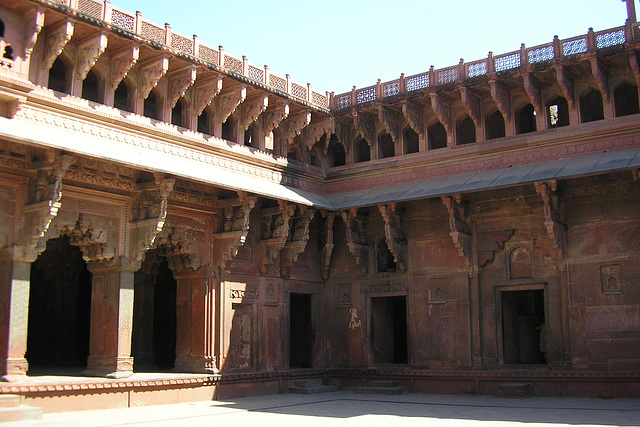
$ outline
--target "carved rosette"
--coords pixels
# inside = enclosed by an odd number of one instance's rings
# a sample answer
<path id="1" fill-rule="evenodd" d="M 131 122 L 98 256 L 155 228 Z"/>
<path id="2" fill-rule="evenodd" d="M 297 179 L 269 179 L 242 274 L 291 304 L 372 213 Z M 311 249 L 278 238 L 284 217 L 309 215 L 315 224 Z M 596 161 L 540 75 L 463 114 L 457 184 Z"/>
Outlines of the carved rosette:
<path id="1" fill-rule="evenodd" d="M 300 254 L 304 252 L 309 238 L 309 227 L 311 222 L 315 215 L 316 210 L 312 208 L 304 206 L 299 206 L 300 216 L 293 219 L 293 226 L 290 234 L 290 238 L 286 243 L 282 251 L 281 260 L 281 268 L 289 268 L 296 262 Z"/>
<path id="2" fill-rule="evenodd" d="M 240 206 L 229 206 L 224 209 L 225 220 L 224 227 L 224 231 L 213 235 L 215 243 L 214 258 L 216 267 L 222 268 L 237 255 L 239 248 L 245 243 L 249 232 L 250 224 L 250 214 L 256 203 L 257 197 L 248 195 L 243 192 L 239 192 Z"/>
<path id="3" fill-rule="evenodd" d="M 407 244 L 400 230 L 400 224 L 401 220 L 400 216 L 396 211 L 396 203 L 392 203 L 377 206 L 383 218 L 385 224 L 384 228 L 385 234 L 385 238 L 387 245 L 393 256 L 399 271 L 406 271 L 406 248 Z"/>
<path id="4" fill-rule="evenodd" d="M 346 231 L 347 245 L 357 264 L 362 268 L 363 272 L 368 272 L 369 248 L 364 232 L 362 220 L 357 218 L 357 208 L 355 208 L 350 210 L 342 211 L 341 216 L 346 226 Z"/>
<path id="5" fill-rule="evenodd" d="M 566 237 L 565 235 L 566 227 L 560 220 L 559 207 L 559 195 L 557 185 L 557 181 L 553 180 L 548 182 L 542 182 L 534 183 L 536 191 L 542 198 L 544 205 L 543 209 L 544 221 L 547 232 L 553 243 L 553 246 L 560 250 L 560 256 L 564 258 Z"/>
<path id="6" fill-rule="evenodd" d="M 263 221 L 267 226 L 264 237 L 260 242 L 261 255 L 260 258 L 260 270 L 262 274 L 266 273 L 267 266 L 275 262 L 287 242 L 291 224 L 291 219 L 295 211 L 295 205 L 287 203 L 283 201 L 279 201 L 279 210 L 275 215 L 267 214 Z"/>
<path id="7" fill-rule="evenodd" d="M 459 256 L 463 258 L 467 267 L 474 265 L 473 246 L 473 235 L 471 231 L 469 206 L 468 202 L 462 201 L 460 195 L 454 197 L 450 196 L 442 196 L 441 199 L 449 214 L 450 234 L 454 245 L 458 252 Z"/>

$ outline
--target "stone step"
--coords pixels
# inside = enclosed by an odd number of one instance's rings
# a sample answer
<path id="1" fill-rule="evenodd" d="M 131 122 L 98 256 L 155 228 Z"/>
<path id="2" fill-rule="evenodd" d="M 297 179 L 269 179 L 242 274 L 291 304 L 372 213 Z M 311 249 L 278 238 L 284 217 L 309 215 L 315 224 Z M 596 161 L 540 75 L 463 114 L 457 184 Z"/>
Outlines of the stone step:
<path id="1" fill-rule="evenodd" d="M 313 387 L 318 386 L 323 384 L 322 379 L 323 378 L 311 378 L 313 379 L 308 379 L 298 380 L 294 381 L 294 387 Z"/>
<path id="2" fill-rule="evenodd" d="M 367 394 L 376 394 L 389 395 L 404 394 L 408 393 L 408 388 L 403 386 L 391 387 L 381 387 L 365 386 L 361 386 L 363 387 L 358 387 L 354 389 L 354 393 Z"/>
<path id="3" fill-rule="evenodd" d="M 401 386 L 399 381 L 391 380 L 374 380 L 376 381 L 371 381 L 367 383 L 367 386 L 372 387 L 388 387 L 392 388 Z"/>
<path id="4" fill-rule="evenodd" d="M 339 390 L 336 386 L 328 385 L 318 385 L 320 386 L 302 387 L 289 387 L 289 393 L 302 394 L 317 394 L 331 392 Z"/>
<path id="5" fill-rule="evenodd" d="M 533 395 L 531 383 L 506 383 L 498 385 L 498 393 L 500 397 L 510 397 L 517 398 L 530 397 Z"/>
<path id="6" fill-rule="evenodd" d="M 11 408 L 19 406 L 21 403 L 21 396 L 19 395 L 7 394 L 3 394 L 1 395 L 0 396 L 0 408 Z"/>
<path id="7" fill-rule="evenodd" d="M 17 421 L 36 420 L 42 419 L 43 412 L 42 408 L 29 406 L 25 405 L 20 405 L 15 407 L 5 408 L 0 409 L 0 423 Z"/>

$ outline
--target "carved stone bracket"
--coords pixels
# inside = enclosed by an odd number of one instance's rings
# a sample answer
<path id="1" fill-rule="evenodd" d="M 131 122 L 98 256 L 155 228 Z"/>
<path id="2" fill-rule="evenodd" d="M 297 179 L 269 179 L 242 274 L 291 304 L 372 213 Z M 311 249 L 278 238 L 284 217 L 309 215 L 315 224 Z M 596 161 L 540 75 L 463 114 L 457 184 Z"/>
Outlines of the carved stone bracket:
<path id="1" fill-rule="evenodd" d="M 638 87 L 640 87 L 640 66 L 638 60 L 638 52 L 634 49 L 628 51 L 629 59 L 630 66 L 634 76 L 637 88 Z"/>
<path id="2" fill-rule="evenodd" d="M 266 135 L 280 125 L 281 122 L 288 117 L 289 113 L 289 102 L 278 102 L 274 107 L 269 109 L 261 114 L 259 118 L 260 122 L 260 127 L 263 133 Z"/>
<path id="3" fill-rule="evenodd" d="M 440 122 L 445 128 L 448 135 L 452 135 L 453 127 L 451 111 L 451 107 L 449 103 L 444 100 L 435 91 L 430 93 L 431 106 L 434 112 L 438 118 Z"/>
<path id="4" fill-rule="evenodd" d="M 329 276 L 330 263 L 332 254 L 334 247 L 334 241 L 333 226 L 335 218 L 335 213 L 333 212 L 322 211 L 322 215 L 326 218 L 325 221 L 325 229 L 324 236 L 325 242 L 321 250 L 322 277 L 327 280 Z"/>
<path id="5" fill-rule="evenodd" d="M 540 182 L 534 183 L 536 191 L 542 198 L 544 205 L 543 209 L 544 215 L 544 223 L 547 230 L 547 233 L 552 240 L 554 247 L 560 249 L 560 255 L 564 257 L 565 251 L 565 246 L 566 236 L 565 238 L 566 226 L 560 221 L 559 206 L 559 197 L 557 181 L 553 180 L 546 182 Z"/>
<path id="6" fill-rule="evenodd" d="M 251 124 L 256 121 L 259 116 L 267 109 L 269 98 L 267 94 L 260 94 L 256 99 L 244 101 L 239 107 L 240 112 L 239 117 L 239 126 L 245 131 L 247 131 Z"/>
<path id="7" fill-rule="evenodd" d="M 215 120 L 218 123 L 224 123 L 227 119 L 246 98 L 246 86 L 242 86 L 234 90 L 219 96 L 217 96 L 213 99 Z"/>
<path id="8" fill-rule="evenodd" d="M 391 204 L 378 205 L 379 210 L 383 218 L 385 224 L 384 228 L 386 244 L 394 257 L 398 271 L 406 271 L 406 241 L 403 237 L 400 227 L 401 218 L 399 214 L 396 210 L 396 203 L 389 203 Z"/>
<path id="9" fill-rule="evenodd" d="M 70 236 L 70 245 L 78 246 L 81 250 L 83 259 L 87 262 L 98 261 L 107 261 L 115 258 L 115 249 L 108 246 L 107 237 L 108 231 L 104 229 L 98 229 L 89 224 L 85 223 L 84 219 L 84 215 L 80 213 L 74 227 L 70 229 L 67 227 L 61 230 L 61 235 Z"/>
<path id="10" fill-rule="evenodd" d="M 202 81 L 198 80 L 194 86 L 192 91 L 193 97 L 192 106 L 193 104 L 193 113 L 199 116 L 202 112 L 222 90 L 223 81 L 223 77 L 219 75 L 215 75 L 215 76 Z"/>
<path id="11" fill-rule="evenodd" d="M 24 45 L 24 59 L 26 62 L 29 58 L 37 41 L 39 33 L 40 33 L 44 25 L 45 15 L 44 8 L 38 7 L 32 12 L 33 14 L 30 18 L 30 23 L 27 28 L 25 32 Z"/>
<path id="12" fill-rule="evenodd" d="M 99 57 L 103 54 L 107 47 L 108 39 L 108 34 L 105 30 L 88 37 L 79 44 L 77 52 L 76 73 L 79 80 L 84 80 L 87 74 L 95 64 Z"/>
<path id="13" fill-rule="evenodd" d="M 298 209 L 301 214 L 297 217 L 293 217 L 292 222 L 293 226 L 288 241 L 286 242 L 281 254 L 281 271 L 285 271 L 292 266 L 297 260 L 300 254 L 304 253 L 309 237 L 309 226 L 316 213 L 316 209 L 304 206 L 300 206 Z"/>
<path id="14" fill-rule="evenodd" d="M 600 59 L 595 56 L 590 58 L 591 70 L 594 78 L 602 95 L 604 101 L 609 103 L 609 90 L 607 80 L 606 66 Z"/>
<path id="15" fill-rule="evenodd" d="M 462 102 L 471 118 L 476 126 L 478 128 L 482 127 L 481 104 L 479 96 L 474 93 L 470 90 L 463 86 L 459 88 Z"/>
<path id="16" fill-rule="evenodd" d="M 159 81 L 166 73 L 169 67 L 169 55 L 163 55 L 162 57 L 152 60 L 140 65 L 139 74 L 139 86 L 138 97 L 142 99 L 146 99 L 153 88 L 157 85 Z"/>
<path id="17" fill-rule="evenodd" d="M 506 122 L 511 122 L 511 108 L 510 95 L 508 90 L 505 86 L 501 84 L 494 78 L 489 81 L 491 91 L 491 95 Z"/>
<path id="18" fill-rule="evenodd" d="M 143 253 L 154 245 L 156 236 L 163 230 L 167 214 L 167 201 L 169 194 L 173 189 L 175 183 L 175 179 L 156 175 L 155 178 L 156 189 L 143 190 L 139 200 L 136 204 L 138 209 L 134 214 L 134 220 L 129 224 L 130 234 L 130 258 L 142 261 Z"/>
<path id="19" fill-rule="evenodd" d="M 568 103 L 569 109 L 574 109 L 575 103 L 574 89 L 573 80 L 569 72 L 561 65 L 559 65 L 554 68 L 556 68 L 557 80 L 560 87 Z"/>
<path id="20" fill-rule="evenodd" d="M 140 47 L 138 43 L 134 43 L 126 47 L 112 56 L 111 63 L 111 72 L 109 82 L 109 86 L 110 90 L 115 91 L 122 80 L 137 61 L 139 57 L 139 53 Z"/>
<path id="21" fill-rule="evenodd" d="M 462 201 L 461 196 L 457 195 L 455 196 L 442 196 L 441 198 L 449 214 L 450 234 L 460 257 L 464 259 L 466 267 L 470 267 L 474 264 L 473 247 L 473 235 L 471 230 L 469 206 L 468 202 Z"/>
<path id="22" fill-rule="evenodd" d="M 168 78 L 169 86 L 167 100 L 167 104 L 171 109 L 175 106 L 179 98 L 185 95 L 186 90 L 194 84 L 196 80 L 197 69 L 195 65 L 191 65 L 193 66 L 174 72 L 167 76 Z"/>
<path id="23" fill-rule="evenodd" d="M 326 118 L 317 122 L 313 122 L 308 126 L 304 130 L 304 136 L 303 140 L 307 149 L 307 150 L 311 150 L 315 144 L 321 140 L 322 136 L 326 134 L 329 137 L 337 125 L 333 118 Z M 340 138 L 339 134 L 338 136 L 339 140 Z"/>
<path id="24" fill-rule="evenodd" d="M 48 71 L 51 67 L 56 59 L 62 52 L 64 48 L 73 35 L 74 29 L 74 21 L 70 20 L 64 20 L 59 24 L 48 30 L 45 39 L 45 44 L 44 53 L 42 61 L 43 66 L 43 70 Z"/>
<path id="25" fill-rule="evenodd" d="M 535 77 L 529 73 L 523 73 L 524 88 L 528 96 L 530 101 L 538 115 L 543 114 L 542 98 L 541 94 L 540 85 Z"/>
<path id="26" fill-rule="evenodd" d="M 355 111 L 352 113 L 353 117 L 353 122 L 357 133 L 359 133 L 368 143 L 370 147 L 375 143 L 376 139 L 376 129 L 374 119 L 367 116 L 359 112 Z"/>
<path id="27" fill-rule="evenodd" d="M 355 208 L 350 210 L 342 211 L 341 216 L 346 226 L 346 231 L 347 245 L 357 264 L 362 268 L 363 272 L 368 272 L 369 256 L 369 246 L 364 231 L 362 220 L 357 218 L 357 208 Z"/>
<path id="28" fill-rule="evenodd" d="M 223 232 L 214 234 L 214 262 L 218 268 L 222 268 L 237 255 L 239 249 L 245 242 L 249 232 L 250 222 L 250 214 L 256 203 L 258 197 L 250 196 L 244 192 L 239 192 L 239 206 L 228 206 L 224 208 L 224 214 L 225 218 L 223 228 Z"/>
<path id="29" fill-rule="evenodd" d="M 311 111 L 300 113 L 293 116 L 290 116 L 279 125 L 279 129 L 281 130 L 283 143 L 285 147 L 293 144 L 295 137 L 301 134 L 304 129 L 311 123 L 312 115 Z"/>
<path id="30" fill-rule="evenodd" d="M 291 224 L 291 219 L 295 211 L 296 206 L 283 201 L 279 201 L 279 209 L 275 214 L 269 213 L 263 215 L 266 226 L 264 237 L 260 242 L 261 254 L 259 263 L 260 265 L 260 270 L 262 274 L 266 273 L 267 266 L 275 261 L 287 242 L 288 237 Z"/>
<path id="31" fill-rule="evenodd" d="M 420 106 L 409 101 L 402 101 L 402 111 L 405 117 L 409 124 L 413 129 L 416 132 L 422 137 L 425 132 L 424 109 Z"/>
<path id="32" fill-rule="evenodd" d="M 198 243 L 195 238 L 191 236 L 185 228 L 180 226 L 174 226 L 170 224 L 166 224 L 160 232 L 155 237 L 154 245 L 158 250 L 158 255 L 165 257 L 169 268 L 175 273 L 187 270 L 198 271 L 203 265 L 203 255 L 197 249 Z"/>
<path id="33" fill-rule="evenodd" d="M 60 154 L 49 150 L 46 165 L 37 170 L 37 176 L 30 192 L 29 200 L 24 208 L 24 219 L 20 233 L 22 257 L 26 260 L 34 261 L 40 253 L 44 252 L 46 240 L 45 236 L 53 220 L 57 215 L 61 206 L 62 194 L 62 178 L 75 160 L 72 156 Z"/>
<path id="34" fill-rule="evenodd" d="M 401 137 L 401 114 L 389 108 L 380 105 L 378 108 L 378 119 L 383 125 L 387 131 L 391 136 L 394 142 L 400 141 Z"/>

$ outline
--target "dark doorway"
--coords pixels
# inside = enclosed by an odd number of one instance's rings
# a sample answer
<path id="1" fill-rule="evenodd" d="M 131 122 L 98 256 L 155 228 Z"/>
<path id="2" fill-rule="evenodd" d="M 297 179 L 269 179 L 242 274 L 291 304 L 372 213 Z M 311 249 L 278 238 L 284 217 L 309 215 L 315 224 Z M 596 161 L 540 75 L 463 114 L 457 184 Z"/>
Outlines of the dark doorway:
<path id="1" fill-rule="evenodd" d="M 408 364 L 408 355 L 406 296 L 396 296 L 394 297 L 379 297 L 371 299 L 372 322 L 371 329 L 371 333 L 373 348 L 373 355 L 374 363 L 383 363 L 404 364 Z"/>
<path id="2" fill-rule="evenodd" d="M 168 370 L 174 367 L 176 355 L 176 334 L 177 322 L 176 303 L 177 283 L 168 265 L 167 259 L 163 256 L 157 256 L 150 251 L 147 255 L 141 269 L 135 274 L 134 297 L 134 318 L 132 340 L 132 354 L 134 358 L 135 370 L 139 372 L 144 371 Z"/>
<path id="3" fill-rule="evenodd" d="M 311 308 L 311 295 L 305 294 L 298 294 L 290 293 L 290 368 L 312 368 L 313 336 Z"/>
<path id="4" fill-rule="evenodd" d="M 30 373 L 53 367 L 86 367 L 89 350 L 91 298 L 91 275 L 83 258 L 80 248 L 70 245 L 70 238 L 66 236 L 47 241 L 46 249 L 31 266 L 31 281 L 29 301 L 28 333 L 26 357 L 30 366 Z"/>
<path id="5" fill-rule="evenodd" d="M 503 342 L 504 364 L 546 364 L 546 332 L 544 302 L 544 290 L 526 290 L 524 291 L 501 291 L 502 304 Z"/>

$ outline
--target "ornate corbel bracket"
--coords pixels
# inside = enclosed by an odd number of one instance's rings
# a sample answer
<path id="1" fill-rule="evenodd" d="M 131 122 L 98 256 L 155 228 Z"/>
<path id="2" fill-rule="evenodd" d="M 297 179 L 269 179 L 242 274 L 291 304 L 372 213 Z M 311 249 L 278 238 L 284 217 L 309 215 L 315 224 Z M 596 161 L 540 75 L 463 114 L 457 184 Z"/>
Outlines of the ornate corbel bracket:
<path id="1" fill-rule="evenodd" d="M 107 47 L 108 39 L 108 34 L 105 30 L 88 37 L 78 44 L 76 68 L 76 75 L 80 80 L 84 80 L 91 69 L 102 54 L 103 54 Z"/>
<path id="2" fill-rule="evenodd" d="M 553 246 L 560 250 L 560 255 L 564 257 L 566 237 L 565 235 L 566 227 L 561 221 L 559 210 L 559 197 L 557 181 L 553 180 L 546 182 L 540 182 L 534 183 L 536 191 L 541 197 L 544 204 L 543 208 L 544 222 L 547 232 L 553 243 Z"/>
<path id="3" fill-rule="evenodd" d="M 638 54 L 636 50 L 632 49 L 628 51 L 629 59 L 630 66 L 634 76 L 636 84 L 636 86 L 640 87 L 640 66 L 638 60 Z"/>
<path id="4" fill-rule="evenodd" d="M 279 126 L 282 132 L 282 137 L 285 148 L 293 143 L 295 137 L 301 134 L 304 129 L 311 123 L 312 115 L 311 111 L 307 111 L 289 117 L 285 120 Z"/>
<path id="5" fill-rule="evenodd" d="M 385 224 L 384 228 L 386 244 L 393 255 L 398 271 L 406 271 L 406 241 L 403 237 L 400 227 L 401 219 L 399 214 L 396 210 L 396 203 L 390 203 L 388 204 L 378 205 L 379 210 L 383 218 Z"/>
<path id="6" fill-rule="evenodd" d="M 127 75 L 129 71 L 136 63 L 139 57 L 140 46 L 136 43 L 132 43 L 131 46 L 128 46 L 113 55 L 111 61 L 111 70 L 109 82 L 109 86 L 110 90 L 115 91 L 122 80 Z"/>
<path id="7" fill-rule="evenodd" d="M 477 128 L 482 127 L 482 117 L 480 97 L 467 88 L 463 86 L 459 88 L 462 102 L 469 115 L 473 121 Z"/>
<path id="8" fill-rule="evenodd" d="M 256 121 L 259 116 L 266 110 L 269 104 L 269 97 L 265 94 L 260 94 L 256 99 L 244 101 L 239 107 L 240 111 L 239 120 L 240 127 L 245 131 L 247 131 L 252 123 Z"/>
<path id="9" fill-rule="evenodd" d="M 461 200 L 461 194 L 454 196 L 441 196 L 443 203 L 447 210 L 449 215 L 450 235 L 458 252 L 459 256 L 463 258 L 467 267 L 474 265 L 473 244 L 473 236 L 470 224 L 471 221 L 470 216 L 469 203 Z"/>
<path id="10" fill-rule="evenodd" d="M 501 84 L 494 78 L 489 80 L 491 91 L 491 95 L 499 110 L 502 114 L 506 122 L 510 122 L 512 120 L 511 115 L 511 108 L 510 95 L 508 90 L 505 86 Z"/>
<path id="11" fill-rule="evenodd" d="M 79 247 L 81 250 L 83 259 L 87 262 L 99 261 L 108 261 L 113 259 L 116 253 L 114 248 L 108 246 L 107 236 L 108 234 L 107 230 L 94 228 L 91 224 L 86 224 L 84 220 L 84 215 L 80 213 L 74 227 L 70 229 L 65 227 L 60 234 L 69 236 L 71 245 Z"/>
<path id="12" fill-rule="evenodd" d="M 402 101 L 402 111 L 404 116 L 408 122 L 411 127 L 412 127 L 422 138 L 425 132 L 424 109 L 420 106 L 409 101 Z"/>
<path id="13" fill-rule="evenodd" d="M 287 118 L 289 114 L 289 102 L 278 102 L 274 107 L 267 110 L 260 115 L 260 127 L 262 131 L 265 135 L 272 131 L 279 126 L 281 122 Z"/>
<path id="14" fill-rule="evenodd" d="M 246 98 L 246 86 L 243 85 L 234 90 L 219 96 L 216 96 L 213 100 L 215 117 L 217 122 L 222 123 L 226 121 L 227 119 Z"/>
<path id="15" fill-rule="evenodd" d="M 331 258 L 334 247 L 334 237 L 333 226 L 335 218 L 335 213 L 333 212 L 322 211 L 322 214 L 325 219 L 324 241 L 324 245 L 322 246 L 321 253 L 322 275 L 324 280 L 328 280 Z"/>
<path id="16" fill-rule="evenodd" d="M 541 95 L 540 84 L 534 76 L 527 72 L 528 73 L 523 73 L 524 88 L 528 96 L 530 101 L 538 115 L 543 114 L 542 99 Z"/>
<path id="17" fill-rule="evenodd" d="M 592 74 L 597 84 L 600 91 L 605 102 L 609 102 L 609 90 L 607 81 L 607 77 L 606 66 L 598 57 L 594 56 L 590 58 L 590 61 Z"/>
<path id="18" fill-rule="evenodd" d="M 354 126 L 356 130 L 356 133 L 361 135 L 367 142 L 372 147 L 376 140 L 376 128 L 375 123 L 373 119 L 357 111 L 352 112 Z"/>
<path id="19" fill-rule="evenodd" d="M 317 211 L 313 208 L 304 206 L 300 206 L 298 209 L 301 215 L 292 218 L 292 227 L 289 240 L 285 244 L 281 254 L 281 270 L 283 273 L 297 261 L 299 255 L 303 253 L 307 245 L 309 238 L 309 226 Z"/>
<path id="20" fill-rule="evenodd" d="M 166 73 L 169 67 L 169 55 L 163 55 L 162 57 L 152 60 L 140 65 L 139 74 L 139 80 L 138 97 L 145 100 L 149 95 L 152 89 L 157 85 L 160 80 Z"/>
<path id="21" fill-rule="evenodd" d="M 39 35 L 44 25 L 45 15 L 44 9 L 38 6 L 33 12 L 33 14 L 30 18 L 30 23 L 25 32 L 24 45 L 24 60 L 27 61 L 30 57 Z"/>
<path id="22" fill-rule="evenodd" d="M 352 209 L 341 212 L 341 216 L 346 226 L 346 231 L 347 245 L 357 264 L 362 268 L 363 272 L 368 272 L 369 256 L 369 249 L 363 227 L 362 220 L 357 218 L 357 208 Z"/>
<path id="23" fill-rule="evenodd" d="M 556 69 L 557 81 L 568 103 L 570 109 L 575 109 L 575 101 L 573 80 L 569 72 L 561 65 L 559 65 L 555 67 Z"/>
<path id="24" fill-rule="evenodd" d="M 321 140 L 322 136 L 326 134 L 328 138 L 334 130 L 337 124 L 333 118 L 325 118 L 317 122 L 313 122 L 308 126 L 304 130 L 304 134 L 303 138 L 304 144 L 307 150 L 311 150 L 315 144 Z"/>
<path id="25" fill-rule="evenodd" d="M 213 234 L 214 242 L 214 257 L 215 263 L 218 267 L 222 268 L 237 255 L 239 248 L 245 244 L 250 228 L 250 214 L 257 201 L 257 197 L 251 196 L 244 192 L 238 192 L 239 198 L 239 205 L 235 206 L 228 206 L 224 208 L 224 212 L 225 220 L 222 232 Z"/>
<path id="26" fill-rule="evenodd" d="M 48 71 L 51 67 L 56 59 L 62 52 L 64 48 L 70 40 L 73 35 L 74 29 L 74 21 L 70 20 L 65 20 L 47 31 L 45 38 L 45 47 L 42 62 L 43 70 Z"/>
<path id="27" fill-rule="evenodd" d="M 448 135 L 452 135 L 453 127 L 451 111 L 451 107 L 449 103 L 444 100 L 441 96 L 434 92 L 430 93 L 431 106 L 434 112 L 445 129 Z"/>
<path id="28" fill-rule="evenodd" d="M 266 273 L 267 266 L 275 262 L 286 243 L 288 238 L 291 224 L 291 219 L 294 214 L 296 208 L 295 204 L 291 204 L 283 201 L 279 201 L 279 208 L 275 215 L 268 213 L 269 218 L 265 218 L 265 223 L 267 226 L 264 237 L 260 242 L 261 253 L 260 260 L 260 270 L 262 274 Z"/>
<path id="29" fill-rule="evenodd" d="M 378 120 L 382 123 L 384 127 L 391 136 L 393 141 L 396 142 L 401 140 L 401 135 L 400 114 L 397 112 L 391 109 L 381 105 L 378 105 Z"/>
<path id="30" fill-rule="evenodd" d="M 222 90 L 223 81 L 223 77 L 219 75 L 215 75 L 214 77 L 201 81 L 199 80 L 194 86 L 192 91 L 193 95 L 193 111 L 195 115 L 200 115 L 202 112 Z"/>
<path id="31" fill-rule="evenodd" d="M 194 84 L 196 80 L 197 69 L 195 65 L 190 66 L 190 67 L 171 73 L 167 76 L 169 85 L 167 101 L 168 108 L 173 108 L 176 104 L 179 98 L 185 95 L 186 90 Z"/>

